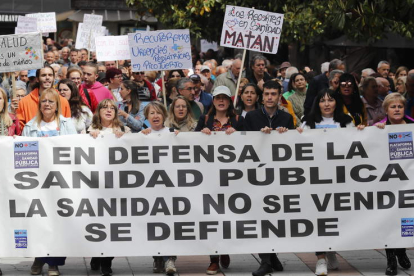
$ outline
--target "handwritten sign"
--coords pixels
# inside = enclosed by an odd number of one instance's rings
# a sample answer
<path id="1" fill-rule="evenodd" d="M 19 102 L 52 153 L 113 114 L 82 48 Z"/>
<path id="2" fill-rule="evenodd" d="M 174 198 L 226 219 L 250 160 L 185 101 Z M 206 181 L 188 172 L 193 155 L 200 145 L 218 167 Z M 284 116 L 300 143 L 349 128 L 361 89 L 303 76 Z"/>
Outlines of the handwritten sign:
<path id="1" fill-rule="evenodd" d="M 90 51 L 95 51 L 96 49 L 95 42 L 95 38 L 100 36 L 104 36 L 106 28 L 102 26 L 98 29 L 95 30 L 86 28 L 84 27 L 84 23 L 79 23 L 77 35 L 76 39 L 76 43 L 75 47 L 78 49 L 85 48 L 89 50 Z"/>
<path id="2" fill-rule="evenodd" d="M 212 51 L 216 51 L 218 50 L 218 46 L 217 42 L 210 42 L 204 39 L 201 39 L 200 42 L 201 48 L 201 52 L 206 52 L 210 49 L 214 50 Z"/>
<path id="3" fill-rule="evenodd" d="M 27 17 L 36 18 L 37 18 L 37 30 L 38 32 L 47 33 L 52 33 L 57 31 L 56 22 L 56 16 L 55 12 L 51 12 L 47 13 L 42 13 L 26 14 Z"/>
<path id="4" fill-rule="evenodd" d="M 0 72 L 13 72 L 23 70 L 28 70 L 37 69 L 43 67 L 42 45 L 40 33 L 26 33 L 24 34 L 6 35 L 0 36 Z"/>
<path id="5" fill-rule="evenodd" d="M 83 25 L 84 28 L 86 29 L 90 29 L 100 31 L 102 26 L 103 18 L 103 16 L 101 15 L 88 14 L 84 14 Z"/>
<path id="6" fill-rule="evenodd" d="M 225 15 L 222 32 L 220 45 L 222 46 L 234 48 L 240 48 L 255 51 L 276 54 L 278 49 L 281 34 L 284 16 L 283 14 L 274 13 L 248 8 L 232 6 L 227 5 Z"/>
<path id="7" fill-rule="evenodd" d="M 135 33 L 129 33 L 128 36 L 130 51 L 132 69 L 134 72 L 141 71 L 167 70 L 192 68 L 192 63 L 190 37 L 189 29 L 183 30 L 142 31 Z"/>
<path id="8" fill-rule="evenodd" d="M 28 17 L 24 16 L 19 16 L 18 19 L 17 23 L 17 27 L 15 27 L 15 34 L 27 33 L 32 32 L 37 32 L 37 18 Z"/>
<path id="9" fill-rule="evenodd" d="M 103 61 L 124 60 L 130 60 L 130 55 L 128 41 L 128 35 L 123 36 L 103 36 L 95 38 L 96 52 L 96 56 L 98 61 Z"/>

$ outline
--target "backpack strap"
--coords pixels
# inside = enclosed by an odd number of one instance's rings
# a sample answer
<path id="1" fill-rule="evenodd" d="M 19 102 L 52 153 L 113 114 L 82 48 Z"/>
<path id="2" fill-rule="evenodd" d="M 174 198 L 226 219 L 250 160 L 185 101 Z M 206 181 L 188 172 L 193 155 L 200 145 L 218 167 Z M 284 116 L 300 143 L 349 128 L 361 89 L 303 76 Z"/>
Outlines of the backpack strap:
<path id="1" fill-rule="evenodd" d="M 83 90 L 86 97 L 88 101 L 89 105 L 89 107 L 92 107 L 91 103 L 91 99 L 88 91 L 84 86 Z"/>

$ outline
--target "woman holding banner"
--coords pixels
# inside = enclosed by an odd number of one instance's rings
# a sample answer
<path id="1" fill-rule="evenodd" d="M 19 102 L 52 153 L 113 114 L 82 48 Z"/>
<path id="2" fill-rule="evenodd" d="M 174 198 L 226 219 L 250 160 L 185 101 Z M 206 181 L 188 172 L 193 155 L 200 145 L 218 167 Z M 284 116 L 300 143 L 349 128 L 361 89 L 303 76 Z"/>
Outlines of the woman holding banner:
<path id="1" fill-rule="evenodd" d="M 244 130 L 243 123 L 243 116 L 236 115 L 233 104 L 231 100 L 231 92 L 229 88 L 225 86 L 217 86 L 213 92 L 213 104 L 209 111 L 206 115 L 201 115 L 196 128 L 195 131 L 200 131 L 205 134 L 211 135 L 212 131 L 225 131 L 225 133 L 229 135 L 236 131 L 240 131 Z M 210 264 L 206 271 L 206 274 L 211 275 L 217 274 L 220 270 L 220 265 L 224 268 L 228 268 L 230 263 L 230 255 L 210 255 Z"/>
<path id="2" fill-rule="evenodd" d="M 307 129 L 341 128 L 345 128 L 354 127 L 352 118 L 343 112 L 343 103 L 340 95 L 333 90 L 327 89 L 328 90 L 323 90 L 318 93 L 314 101 L 311 111 L 306 117 L 306 121 L 299 127 L 296 129 L 301 133 Z M 339 264 L 336 257 L 336 252 L 316 252 L 317 260 L 315 274 L 318 275 L 328 275 L 328 269 L 337 269 Z M 366 126 L 360 124 L 357 128 L 361 130 Z"/>
<path id="3" fill-rule="evenodd" d="M 80 95 L 77 87 L 75 83 L 68 79 L 64 79 L 59 82 L 57 86 L 57 91 L 58 89 L 60 95 L 68 100 L 70 106 L 72 119 L 76 129 L 79 134 L 85 134 L 87 130 L 91 124 L 93 115 L 91 111 L 83 102 Z"/>
<path id="4" fill-rule="evenodd" d="M 172 102 L 169 109 L 168 113 L 168 117 L 166 121 L 166 126 L 172 128 L 181 132 L 193 132 L 197 124 L 196 120 L 194 118 L 189 101 L 185 97 L 181 96 L 177 96 Z"/>
<path id="5" fill-rule="evenodd" d="M 13 114 L 9 113 L 8 108 L 8 103 L 6 91 L 4 89 L 0 88 L 0 136 L 9 136 L 20 135 L 21 131 L 17 117 Z M 1 274 L 1 269 L 0 272 Z"/>
<path id="6" fill-rule="evenodd" d="M 143 125 L 145 120 L 144 111 L 144 107 L 141 103 L 139 99 L 138 86 L 135 82 L 128 80 L 121 82 L 120 96 L 122 97 L 123 101 L 119 103 L 118 110 L 119 118 L 121 122 L 128 126 L 131 130 L 131 132 L 136 133 L 141 131 Z"/>
<path id="7" fill-rule="evenodd" d="M 70 118 L 66 118 L 60 114 L 61 110 L 60 104 L 61 106 L 60 97 L 54 88 L 48 88 L 41 93 L 39 100 L 39 108 L 36 116 L 25 125 L 22 136 L 33 137 L 48 137 L 64 135 L 77 134 L 75 127 Z M 66 257 L 36 257 L 31 267 L 31 275 L 39 275 L 42 273 L 42 269 L 45 263 L 49 264 L 48 275 L 51 276 L 56 276 L 60 275 L 58 267 L 65 264 Z"/>
<path id="8" fill-rule="evenodd" d="M 374 125 L 381 129 L 385 129 L 385 125 L 414 124 L 414 119 L 404 115 L 406 103 L 406 100 L 400 93 L 396 92 L 390 94 L 386 96 L 383 102 L 383 106 L 386 116 L 383 120 Z M 387 262 L 386 275 L 397 275 L 397 259 L 400 266 L 405 269 L 409 269 L 411 267 L 411 263 L 406 253 L 406 248 L 399 248 L 397 249 L 386 249 Z"/>
<path id="9" fill-rule="evenodd" d="M 167 118 L 167 111 L 163 104 L 156 101 L 152 101 L 147 104 L 144 111 L 145 118 L 149 120 L 150 127 L 141 131 L 142 134 L 147 135 L 151 133 L 165 133 L 174 132 L 174 129 L 166 127 L 164 124 Z M 153 269 L 153 273 L 159 273 L 174 274 L 177 270 L 175 266 L 176 256 L 154 256 Z"/>
<path id="10" fill-rule="evenodd" d="M 110 99 L 104 99 L 99 103 L 96 111 L 93 117 L 92 124 L 88 129 L 89 133 L 93 138 L 97 138 L 100 134 L 115 134 L 115 136 L 119 138 L 123 136 L 125 133 L 129 133 L 130 129 L 124 125 L 119 119 L 118 108 L 114 101 Z M 91 270 L 101 270 L 102 276 L 108 276 L 112 275 L 112 261 L 115 257 L 93 257 L 90 262 Z"/>

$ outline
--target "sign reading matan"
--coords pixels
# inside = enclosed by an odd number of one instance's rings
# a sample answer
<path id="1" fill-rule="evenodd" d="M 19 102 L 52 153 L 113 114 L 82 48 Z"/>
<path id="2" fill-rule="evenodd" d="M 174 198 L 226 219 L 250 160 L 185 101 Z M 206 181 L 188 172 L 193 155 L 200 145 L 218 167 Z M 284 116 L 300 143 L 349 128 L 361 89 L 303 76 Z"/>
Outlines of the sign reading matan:
<path id="1" fill-rule="evenodd" d="M 104 61 L 125 60 L 130 60 L 130 51 L 128 43 L 128 35 L 123 36 L 101 36 L 95 38 L 96 52 L 96 56 L 98 61 Z"/>
<path id="2" fill-rule="evenodd" d="M 142 71 L 166 70 L 181 69 L 187 69 L 192 68 L 192 63 L 190 37 L 188 28 L 183 30 L 173 30 L 151 31 L 139 31 L 135 33 L 129 33 L 128 36 L 130 51 L 132 72 Z"/>
<path id="3" fill-rule="evenodd" d="M 44 63 L 42 53 L 42 39 L 39 33 L 25 33 L 27 34 L 5 35 L 0 37 L 0 72 L 13 72 L 23 70 L 30 70 L 35 69 L 42 68 Z"/>
<path id="4" fill-rule="evenodd" d="M 0 166 L 0 181 L 2 188 L 0 195 L 0 257 L 29 256 L 102 256 L 232 254 L 267 252 L 313 252 L 318 251 L 413 247 L 414 197 L 414 166 L 412 126 L 388 126 L 384 131 L 373 127 L 360 131 L 349 129 L 306 130 L 301 134 L 294 130 L 283 134 L 273 133 L 269 135 L 258 132 L 237 132 L 229 136 L 221 132 L 209 136 L 201 133 L 157 134 L 127 134 L 117 140 L 113 134 L 95 139 L 89 136 L 77 135 L 48 138 L 8 137 L 0 139 L 0 151 L 4 160 L 14 160 Z"/>
<path id="5" fill-rule="evenodd" d="M 281 14 L 241 7 L 227 5 L 226 8 L 222 32 L 220 45 L 225 47 L 238 48 L 255 51 L 276 54 L 278 50 L 278 47 L 282 30 L 284 15 Z"/>

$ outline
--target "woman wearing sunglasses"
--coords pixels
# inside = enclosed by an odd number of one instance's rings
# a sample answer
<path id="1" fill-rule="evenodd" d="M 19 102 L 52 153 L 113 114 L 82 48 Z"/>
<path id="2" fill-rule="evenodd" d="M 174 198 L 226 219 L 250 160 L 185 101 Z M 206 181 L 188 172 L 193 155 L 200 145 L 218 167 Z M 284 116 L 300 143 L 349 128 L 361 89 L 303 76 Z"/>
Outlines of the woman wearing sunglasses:
<path id="1" fill-rule="evenodd" d="M 347 114 L 352 117 L 354 125 L 357 126 L 361 124 L 363 125 L 367 125 L 367 113 L 363 102 L 362 101 L 358 91 L 358 87 L 355 80 L 354 76 L 348 73 L 345 73 L 339 77 L 339 86 L 336 91 L 341 97 L 344 104 L 343 110 L 345 114 Z"/>

